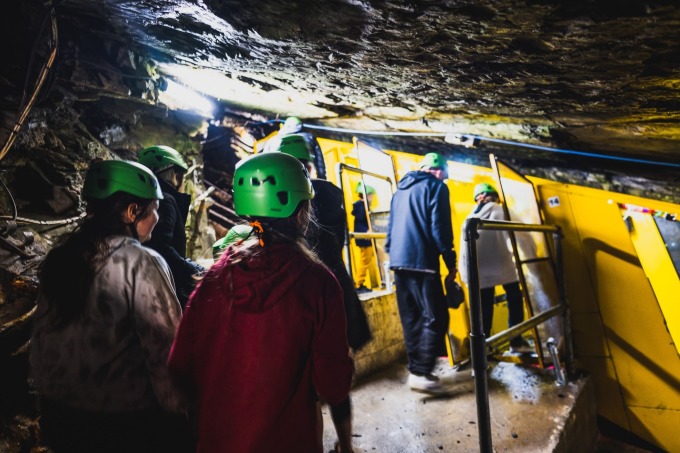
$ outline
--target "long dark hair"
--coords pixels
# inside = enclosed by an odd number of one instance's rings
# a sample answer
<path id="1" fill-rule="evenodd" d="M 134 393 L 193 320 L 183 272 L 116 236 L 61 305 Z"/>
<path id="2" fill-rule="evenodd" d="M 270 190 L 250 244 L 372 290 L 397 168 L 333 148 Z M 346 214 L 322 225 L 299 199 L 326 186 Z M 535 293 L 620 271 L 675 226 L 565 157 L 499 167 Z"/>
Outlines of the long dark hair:
<path id="1" fill-rule="evenodd" d="M 235 291 L 233 273 L 235 266 L 246 265 L 253 260 L 266 259 L 272 244 L 290 243 L 312 262 L 320 263 L 319 259 L 310 248 L 304 237 L 309 228 L 316 224 L 310 200 L 303 200 L 298 206 L 293 214 L 286 218 L 271 218 L 249 219 L 254 222 L 258 222 L 262 227 L 262 232 L 258 232 L 258 228 L 254 227 L 252 233 L 243 241 L 229 246 L 217 263 L 213 265 L 204 279 L 198 283 L 199 287 L 205 282 L 214 281 L 220 286 L 224 301 L 228 306 L 228 316 L 231 316 Z"/>
<path id="2" fill-rule="evenodd" d="M 294 213 L 290 217 L 284 218 L 277 218 L 257 219 L 262 226 L 263 231 L 259 233 L 256 227 L 251 235 L 257 237 L 259 241 L 243 243 L 244 246 L 239 249 L 238 257 L 232 263 L 253 257 L 267 252 L 267 246 L 278 243 L 291 243 L 295 245 L 297 249 L 313 261 L 319 261 L 308 245 L 306 239 L 309 229 L 315 229 L 317 228 L 310 200 L 301 201 Z M 266 244 L 262 247 L 260 243 Z"/>
<path id="3" fill-rule="evenodd" d="M 41 296 L 45 298 L 50 310 L 55 310 L 61 323 L 68 322 L 81 312 L 84 306 L 94 277 L 100 265 L 107 257 L 109 252 L 106 238 L 115 235 L 130 235 L 129 225 L 125 224 L 121 215 L 133 202 L 139 206 L 138 217 L 145 217 L 153 200 L 139 198 L 123 192 L 117 192 L 103 200 L 93 199 L 87 201 L 87 217 L 79 228 L 61 238 L 59 242 L 47 255 L 41 264 L 38 272 Z"/>

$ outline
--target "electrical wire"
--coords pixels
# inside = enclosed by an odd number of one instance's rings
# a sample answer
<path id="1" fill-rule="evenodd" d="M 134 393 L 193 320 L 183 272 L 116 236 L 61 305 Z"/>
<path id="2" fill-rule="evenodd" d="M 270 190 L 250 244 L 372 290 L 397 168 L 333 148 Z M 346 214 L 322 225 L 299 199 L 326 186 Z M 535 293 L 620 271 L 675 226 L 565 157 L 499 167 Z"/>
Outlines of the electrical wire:
<path id="1" fill-rule="evenodd" d="M 20 217 L 0 216 L 0 219 L 5 220 L 14 220 L 18 223 L 32 224 L 37 225 L 65 225 L 70 223 L 74 223 L 79 221 L 86 217 L 86 212 L 78 216 L 65 219 L 45 221 L 46 220 L 38 220 Z"/>
<path id="2" fill-rule="evenodd" d="M 553 148 L 500 139 L 496 139 L 477 135 L 465 134 L 459 134 L 461 138 L 472 138 L 477 140 L 504 144 L 550 152 L 589 157 L 652 165 L 680 168 L 680 163 L 676 163 L 656 161 L 652 160 L 609 155 L 557 148 Z M 384 136 L 428 137 L 446 137 L 449 133 L 423 133 L 401 132 L 367 131 L 303 124 L 303 127 L 310 129 L 322 130 L 341 133 L 349 133 L 359 135 Z"/>
<path id="3" fill-rule="evenodd" d="M 7 220 L 17 221 L 18 217 L 18 213 L 16 203 L 9 188 L 5 185 L 4 180 L 3 182 L 0 178 L 0 183 L 10 199 L 12 206 L 13 215 L 10 217 L 6 217 Z M 0 218 L 5 218 L 4 216 L 0 216 Z"/>
<path id="4" fill-rule="evenodd" d="M 14 126 L 11 131 L 5 144 L 0 151 L 0 161 L 4 158 L 14 142 L 23 124 L 35 103 L 42 86 L 56 58 L 58 47 L 58 31 L 56 17 L 56 13 L 54 6 L 50 6 L 50 11 L 52 27 L 52 48 L 48 57 L 42 68 L 37 80 L 32 94 L 28 102 L 23 108 L 16 121 Z"/>

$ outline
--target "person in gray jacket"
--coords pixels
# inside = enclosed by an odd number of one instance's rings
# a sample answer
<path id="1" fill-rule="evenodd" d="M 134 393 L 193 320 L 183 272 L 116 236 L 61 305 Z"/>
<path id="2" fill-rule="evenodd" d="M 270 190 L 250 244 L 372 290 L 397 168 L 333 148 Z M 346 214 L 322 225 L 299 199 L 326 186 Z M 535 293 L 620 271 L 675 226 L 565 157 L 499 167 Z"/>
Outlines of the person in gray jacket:
<path id="1" fill-rule="evenodd" d="M 523 299 L 518 279 L 516 268 L 509 245 L 508 231 L 481 230 L 477 241 L 478 255 L 479 282 L 484 334 L 488 339 L 492 327 L 496 285 L 502 285 L 506 293 L 508 310 L 508 326 L 511 327 L 522 322 L 524 318 Z M 493 186 L 487 183 L 481 183 L 476 185 L 473 192 L 477 205 L 467 218 L 479 218 L 485 220 L 507 220 L 496 190 Z M 511 351 L 516 352 L 525 352 L 533 350 L 523 337 L 517 336 L 510 341 Z M 468 263 L 467 248 L 462 249 L 460 259 L 462 280 L 468 285 L 467 261 Z"/>
<path id="2" fill-rule="evenodd" d="M 154 452 L 187 453 L 195 450 L 185 415 L 185 403 L 170 378 L 166 362 L 182 314 L 168 265 L 158 253 L 141 245 L 150 238 L 157 222 L 159 201 L 163 196 L 155 176 L 145 167 L 137 163 L 118 160 L 94 162 L 87 172 L 83 190 L 88 216 L 78 229 L 67 235 L 48 253 L 39 270 L 40 286 L 30 350 L 31 382 L 39 396 L 41 443 L 56 453 L 143 453 Z"/>
<path id="3" fill-rule="evenodd" d="M 457 272 L 451 218 L 451 213 L 448 187 L 442 182 L 448 177 L 446 162 L 438 153 L 428 153 L 422 162 L 420 170 L 408 172 L 399 182 L 391 203 L 391 211 L 385 248 L 390 256 L 390 268 L 394 270 L 397 301 L 407 350 L 409 375 L 408 384 L 412 390 L 433 394 L 442 394 L 448 391 L 432 373 L 437 357 L 445 354 L 444 341 L 449 321 L 449 316 L 440 275 L 440 255 L 448 269 L 447 279 L 454 279 Z"/>

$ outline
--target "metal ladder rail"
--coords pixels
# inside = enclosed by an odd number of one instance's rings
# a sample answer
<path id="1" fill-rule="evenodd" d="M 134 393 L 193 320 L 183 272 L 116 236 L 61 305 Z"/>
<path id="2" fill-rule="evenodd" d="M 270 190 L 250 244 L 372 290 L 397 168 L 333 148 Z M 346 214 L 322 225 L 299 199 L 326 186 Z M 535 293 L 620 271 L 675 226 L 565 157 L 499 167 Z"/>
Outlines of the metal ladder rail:
<path id="1" fill-rule="evenodd" d="M 469 279 L 468 286 L 470 299 L 471 347 L 471 355 L 475 386 L 480 452 L 485 453 L 493 453 L 491 436 L 490 415 L 488 395 L 488 388 L 486 348 L 487 344 L 484 334 L 481 313 L 481 303 L 479 277 L 477 261 L 477 241 L 479 237 L 478 230 L 537 231 L 548 233 L 552 233 L 556 241 L 556 259 L 558 259 L 558 270 L 562 271 L 561 263 L 562 257 L 559 243 L 562 236 L 561 229 L 557 226 L 548 225 L 526 224 L 516 222 L 483 220 L 478 218 L 470 218 L 465 221 L 464 230 L 464 237 L 469 256 L 468 269 Z M 563 277 L 556 275 L 560 296 L 560 305 L 533 316 L 524 322 L 489 339 L 495 342 L 507 341 L 511 337 L 533 328 L 539 324 L 557 315 L 568 316 L 566 297 L 563 293 L 564 287 Z M 565 330 L 564 335 L 567 348 L 570 341 L 570 332 Z"/>

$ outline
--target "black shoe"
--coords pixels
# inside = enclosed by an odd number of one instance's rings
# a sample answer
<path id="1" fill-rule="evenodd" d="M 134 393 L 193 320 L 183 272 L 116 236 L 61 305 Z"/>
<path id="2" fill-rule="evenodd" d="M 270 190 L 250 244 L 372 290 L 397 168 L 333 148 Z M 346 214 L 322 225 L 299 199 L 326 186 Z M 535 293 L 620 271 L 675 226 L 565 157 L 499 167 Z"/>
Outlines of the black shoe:
<path id="1" fill-rule="evenodd" d="M 368 288 L 363 285 L 362 285 L 355 289 L 358 294 L 364 293 L 371 292 L 371 289 Z"/>
<path id="2" fill-rule="evenodd" d="M 517 337 L 512 339 L 510 343 L 510 349 L 511 353 L 521 354 L 530 353 L 535 353 L 535 348 L 528 342 L 522 337 Z"/>

